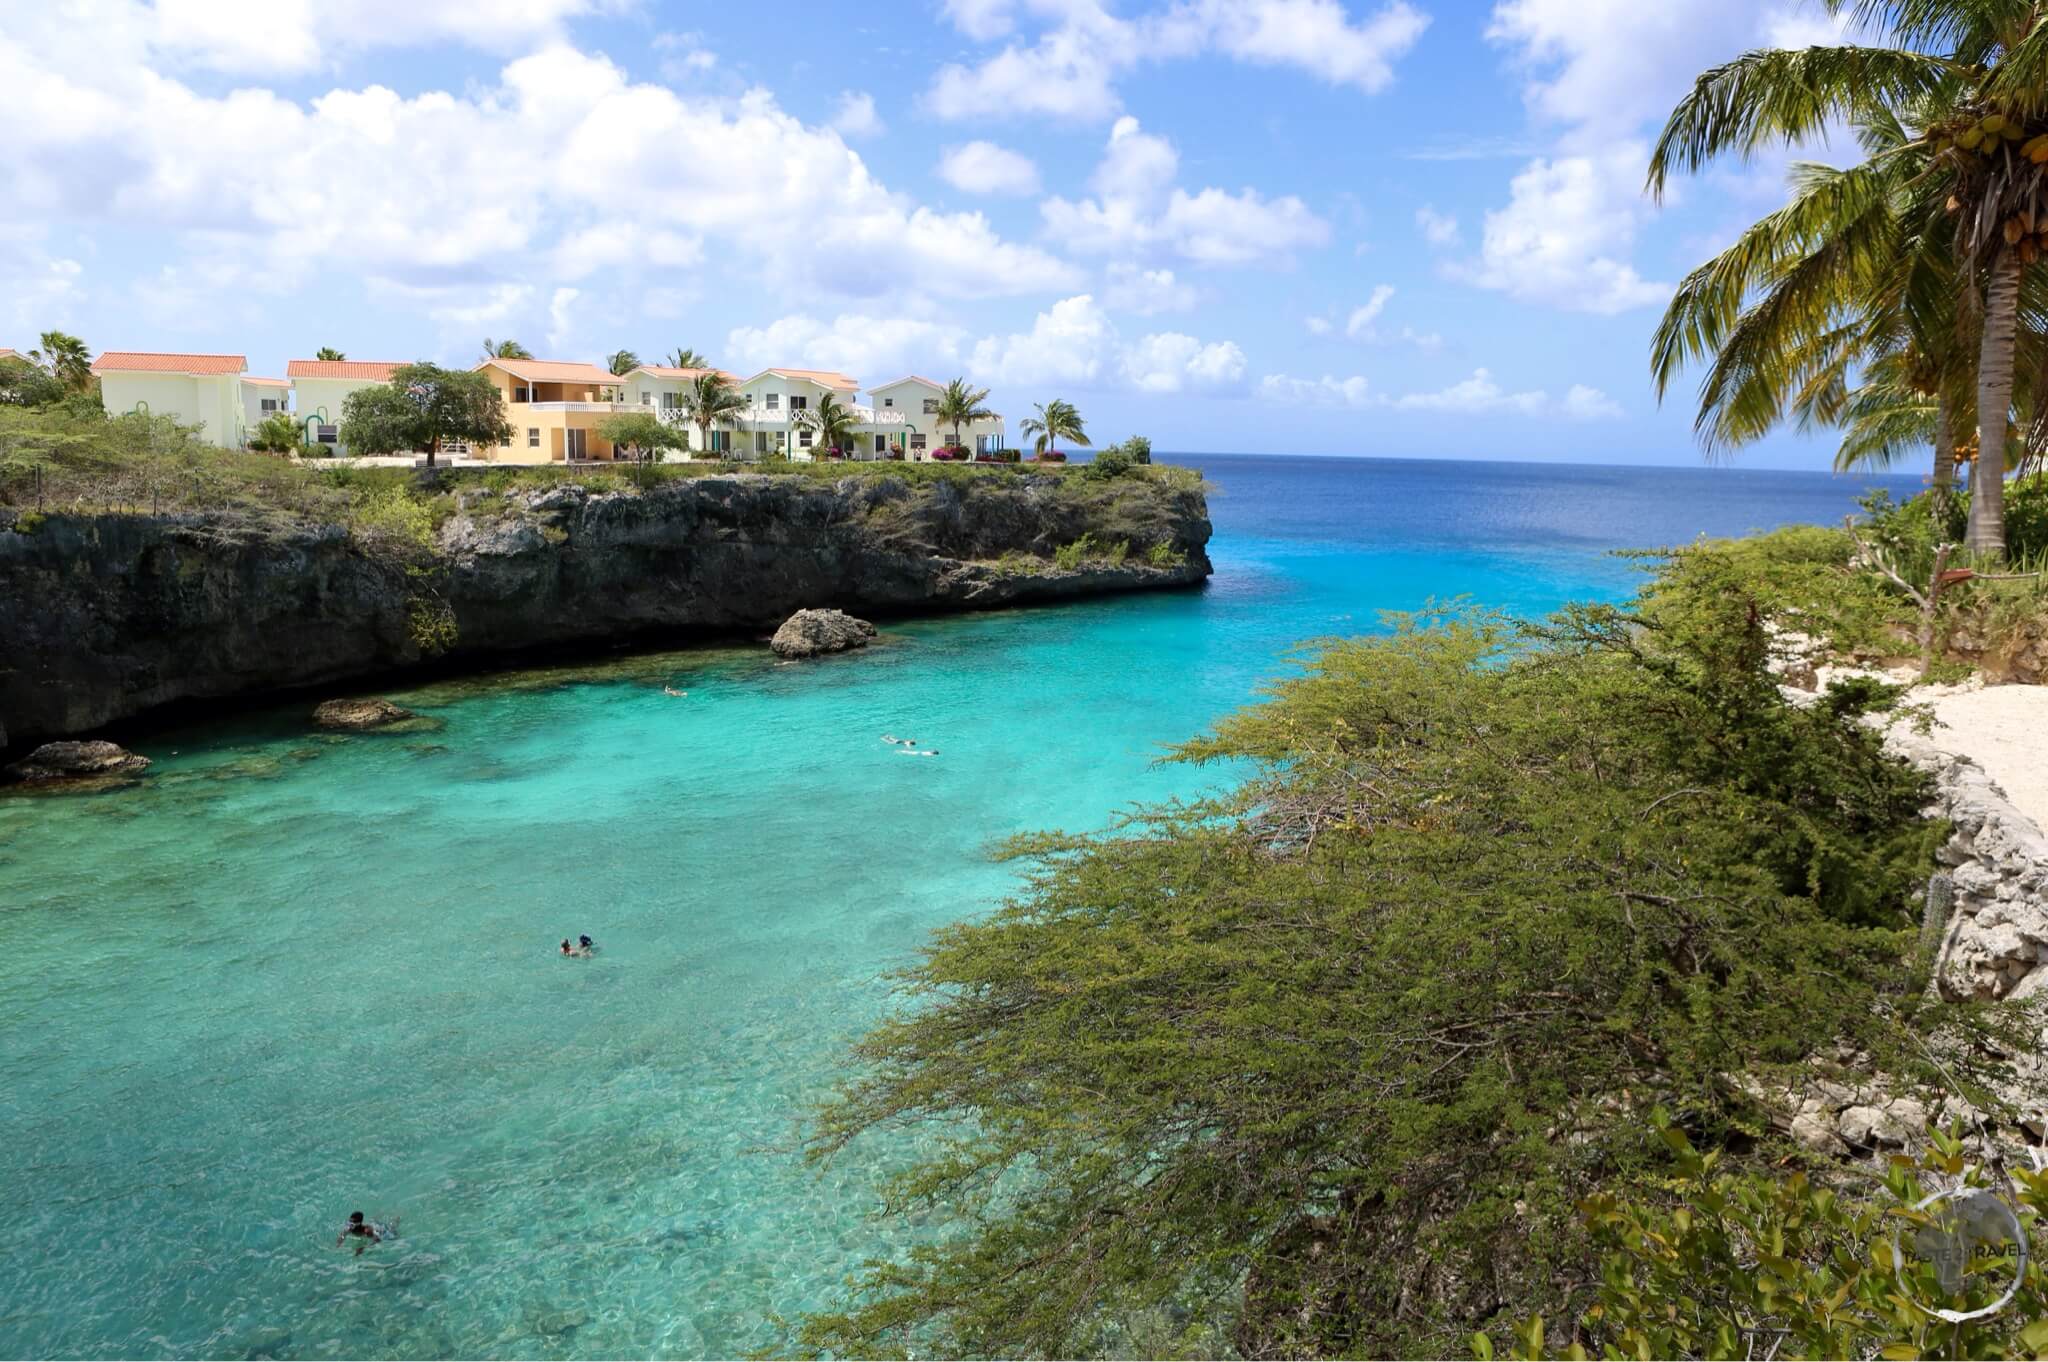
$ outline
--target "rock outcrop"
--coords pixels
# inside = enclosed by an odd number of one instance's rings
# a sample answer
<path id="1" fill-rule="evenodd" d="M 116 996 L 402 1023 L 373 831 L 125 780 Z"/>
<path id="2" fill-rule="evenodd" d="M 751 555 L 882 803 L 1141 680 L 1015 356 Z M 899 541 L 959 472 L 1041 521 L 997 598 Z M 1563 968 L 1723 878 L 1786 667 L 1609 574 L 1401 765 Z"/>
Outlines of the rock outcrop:
<path id="1" fill-rule="evenodd" d="M 50 742 L 37 747 L 27 758 L 8 767 L 7 774 L 20 781 L 35 782 L 94 779 L 133 774 L 147 768 L 151 763 L 149 758 L 130 752 L 108 740 Z"/>
<path id="2" fill-rule="evenodd" d="M 412 712 L 382 698 L 330 699 L 315 707 L 312 715 L 313 723 L 322 728 L 354 731 L 371 730 L 415 718 Z"/>
<path id="3" fill-rule="evenodd" d="M 1945 921 L 1934 923 L 1939 944 L 1934 977 L 1942 996 L 1951 1000 L 2025 999 L 2048 986 L 2048 836 L 2011 802 L 1997 784 L 1971 759 L 1947 751 L 1923 736 L 1894 730 L 1889 745 L 1932 774 L 1938 795 L 1929 815 L 1949 820 L 1954 832 L 1936 854 L 1949 875 L 1951 893 Z"/>
<path id="4" fill-rule="evenodd" d="M 667 643 L 773 628 L 798 608 L 831 605 L 870 614 L 963 610 L 1198 583 L 1209 574 L 1207 504 L 1199 488 L 1145 477 L 1083 482 L 1053 472 L 923 481 L 891 476 L 714 475 L 664 482 L 647 491 L 592 491 L 573 484 L 496 494 L 466 486 L 431 550 L 407 563 L 375 550 L 341 525 L 280 525 L 241 515 L 45 515 L 25 534 L 0 510 L 0 720 L 17 743 L 81 734 L 168 703 L 315 686 L 404 671 L 439 651 L 462 664 L 484 665 L 521 650 L 642 640 Z M 1082 538 L 1129 545 L 1125 561 L 1058 568 L 1051 555 Z"/>
<path id="5" fill-rule="evenodd" d="M 771 640 L 771 648 L 779 657 L 796 659 L 866 647 L 877 631 L 873 624 L 836 610 L 806 609 L 793 614 L 777 631 Z"/>

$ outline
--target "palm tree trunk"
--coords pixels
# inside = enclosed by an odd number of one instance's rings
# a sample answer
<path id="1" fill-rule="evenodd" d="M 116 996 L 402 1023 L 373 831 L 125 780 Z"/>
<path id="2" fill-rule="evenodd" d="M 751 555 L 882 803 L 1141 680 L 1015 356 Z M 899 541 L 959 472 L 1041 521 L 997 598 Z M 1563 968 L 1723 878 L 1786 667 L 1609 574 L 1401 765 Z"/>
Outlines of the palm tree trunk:
<path id="1" fill-rule="evenodd" d="M 2007 429 L 2013 385 L 2017 303 L 2020 281 L 2020 262 L 2010 248 L 2001 248 L 1993 262 L 1987 290 L 1978 376 L 1978 450 L 1973 471 L 1971 504 L 1965 546 L 1970 554 L 1986 561 L 1999 561 L 2004 555 L 2003 501 Z"/>
<path id="2" fill-rule="evenodd" d="M 1948 501 L 1948 490 L 1956 484 L 1956 431 L 1948 410 L 1948 393 L 1937 393 L 1933 402 L 1933 496 L 1928 499 L 1935 524 L 1941 524 Z"/>

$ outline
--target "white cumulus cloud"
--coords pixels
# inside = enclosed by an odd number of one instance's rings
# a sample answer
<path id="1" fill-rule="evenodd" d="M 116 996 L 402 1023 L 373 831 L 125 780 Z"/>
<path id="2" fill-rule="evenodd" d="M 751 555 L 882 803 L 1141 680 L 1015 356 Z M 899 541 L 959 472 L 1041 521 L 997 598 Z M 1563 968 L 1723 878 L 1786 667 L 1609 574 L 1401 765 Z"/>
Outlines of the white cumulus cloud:
<path id="1" fill-rule="evenodd" d="M 1001 51 L 973 65 L 954 63 L 942 68 L 925 99 L 929 111 L 948 119 L 1030 117 L 1100 122 L 1122 110 L 1115 79 L 1140 65 L 1215 54 L 1250 65 L 1301 71 L 1328 84 L 1376 93 L 1392 82 L 1395 64 L 1411 49 L 1429 23 L 1427 16 L 1403 0 L 1393 0 L 1356 22 L 1336 0 L 1181 0 L 1125 19 L 1097 0 L 945 0 L 944 10 L 963 34 L 979 42 L 1011 37 Z M 1013 38 L 1020 16 L 1029 13 L 1054 22 L 1031 42 Z"/>
<path id="2" fill-rule="evenodd" d="M 1330 227 L 1294 195 L 1269 199 L 1250 187 L 1235 194 L 1212 186 L 1192 194 L 1173 183 L 1179 159 L 1168 139 L 1143 132 L 1136 118 L 1126 116 L 1116 121 L 1092 183 L 1097 195 L 1074 202 L 1056 195 L 1040 204 L 1047 236 L 1078 253 L 1125 255 L 1166 254 L 1206 265 L 1239 265 L 1282 262 L 1299 250 L 1327 243 Z"/>
<path id="3" fill-rule="evenodd" d="M 1599 390 L 1585 385 L 1573 385 L 1561 400 L 1540 389 L 1509 391 L 1483 367 L 1465 379 L 1438 390 L 1413 391 L 1396 395 L 1377 392 L 1364 376 L 1303 378 L 1282 374 L 1266 375 L 1257 390 L 1264 400 L 1301 405 L 1372 407 L 1476 416 L 1506 413 L 1530 417 L 1547 417 L 1578 421 L 1614 419 L 1623 415 L 1622 408 Z"/>
<path id="4" fill-rule="evenodd" d="M 1366 303 L 1353 309 L 1346 323 L 1346 336 L 1356 339 L 1375 337 L 1374 323 L 1396 291 L 1393 285 L 1383 284 L 1376 287 Z"/>
<path id="5" fill-rule="evenodd" d="M 1008 240 L 980 213 L 939 211 L 887 188 L 835 130 L 804 125 L 760 90 L 735 99 L 686 96 L 664 86 L 635 82 L 608 59 L 556 43 L 505 65 L 493 85 L 404 95 L 383 86 L 332 89 L 306 102 L 257 87 L 210 95 L 154 69 L 146 43 L 79 31 L 36 9 L 26 23 L 0 28 L 0 84 L 22 115 L 0 145 L 1 221 L 118 225 L 163 234 L 196 258 L 231 264 L 270 287 L 321 269 L 351 273 L 368 286 L 449 290 L 443 306 L 457 312 L 490 305 L 514 285 L 547 294 L 607 264 L 682 265 L 715 244 L 780 292 L 875 298 L 906 287 L 946 300 L 1042 294 L 1079 286 L 1082 273 L 1041 246 Z M 311 165 L 345 198 L 317 213 L 250 167 Z M 522 192 L 505 192 L 506 166 L 520 166 Z"/>
<path id="6" fill-rule="evenodd" d="M 847 139 L 857 139 L 875 136 L 885 131 L 885 125 L 878 113 L 872 95 L 866 92 L 846 91 L 841 94 L 829 125 Z"/>
<path id="7" fill-rule="evenodd" d="M 1168 268 L 1146 269 L 1123 263 L 1113 263 L 1107 268 L 1104 301 L 1108 307 L 1147 316 L 1170 312 L 1192 311 L 1198 301 L 1198 292 L 1194 286 L 1178 279 L 1174 271 Z"/>
<path id="8" fill-rule="evenodd" d="M 1039 172 L 1034 162 L 1026 156 L 985 140 L 977 140 L 945 150 L 937 168 L 941 179 L 964 192 L 979 194 L 1026 195 L 1036 193 L 1040 186 Z"/>

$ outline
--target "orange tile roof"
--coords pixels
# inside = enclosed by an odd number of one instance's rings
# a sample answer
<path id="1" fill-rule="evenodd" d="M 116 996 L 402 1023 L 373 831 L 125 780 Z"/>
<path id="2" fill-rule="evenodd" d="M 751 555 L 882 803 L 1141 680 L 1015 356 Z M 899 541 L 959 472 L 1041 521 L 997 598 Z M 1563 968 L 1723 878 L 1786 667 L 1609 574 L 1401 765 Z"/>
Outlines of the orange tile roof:
<path id="1" fill-rule="evenodd" d="M 247 367 L 246 357 L 238 354 L 206 354 L 108 351 L 102 354 L 91 366 L 91 372 L 98 374 L 109 372 L 150 372 L 208 376 L 241 374 Z"/>
<path id="2" fill-rule="evenodd" d="M 16 350 L 9 347 L 0 347 L 0 359 L 25 359 L 26 357 Z"/>
<path id="3" fill-rule="evenodd" d="M 767 374 L 813 381 L 832 388 L 858 390 L 858 384 L 855 379 L 837 371 L 825 371 L 774 367 L 761 371 L 755 378 Z"/>
<path id="4" fill-rule="evenodd" d="M 304 360 L 296 359 L 288 362 L 286 373 L 288 378 L 353 379 L 388 381 L 393 371 L 405 362 Z"/>
<path id="5" fill-rule="evenodd" d="M 622 382 L 622 378 L 592 364 L 574 362 L 493 358 L 479 363 L 476 368 L 496 366 L 515 376 L 531 382 L 592 383 L 614 386 Z"/>
<path id="6" fill-rule="evenodd" d="M 246 383 L 268 386 L 286 387 L 290 386 L 289 380 L 281 378 L 273 378 L 244 375 L 241 380 Z"/>

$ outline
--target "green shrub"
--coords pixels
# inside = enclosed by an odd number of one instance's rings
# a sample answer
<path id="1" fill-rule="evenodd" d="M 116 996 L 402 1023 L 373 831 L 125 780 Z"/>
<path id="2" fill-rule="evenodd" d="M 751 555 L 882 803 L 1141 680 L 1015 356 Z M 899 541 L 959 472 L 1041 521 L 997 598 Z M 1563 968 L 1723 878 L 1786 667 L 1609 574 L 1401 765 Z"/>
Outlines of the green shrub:
<path id="1" fill-rule="evenodd" d="M 1092 535 L 1084 534 L 1079 538 L 1055 550 L 1053 560 L 1056 567 L 1065 570 L 1072 570 L 1079 567 L 1096 553 L 1096 545 Z"/>
<path id="2" fill-rule="evenodd" d="M 1644 1093 L 1657 1093 L 1698 1143 L 1775 1155 L 1751 1097 L 1728 1076 L 1802 1073 L 1815 1054 L 1857 1050 L 1907 1085 L 1928 1070 L 1906 1033 L 1925 986 L 1916 967 L 1918 896 L 1946 830 L 1919 817 L 1928 786 L 1847 713 L 1787 703 L 1766 666 L 1776 609 L 1721 551 L 1694 550 L 1643 610 L 1588 605 L 1530 627 L 1475 613 L 1398 621 L 1391 635 L 1330 643 L 1255 706 L 1175 754 L 1242 775 L 1235 791 L 1139 813 L 1103 835 L 1044 834 L 1009 848 L 1027 864 L 1023 890 L 993 914 L 944 928 L 904 977 L 903 1008 L 859 1045 L 860 1069 L 820 1118 L 813 1154 L 823 1160 L 874 1130 L 916 1140 L 922 1156 L 883 1197 L 884 1214 L 946 1230 L 864 1276 L 844 1309 L 811 1318 L 796 1343 L 820 1352 L 998 1356 L 1115 1354 L 1126 1320 L 1160 1311 L 1247 1356 L 1431 1356 L 1462 1353 L 1487 1319 L 1568 1318 L 1598 1259 L 1576 1206 L 1669 1169 L 1672 1152 L 1643 1127 Z"/>
<path id="3" fill-rule="evenodd" d="M 1113 447 L 1097 453 L 1082 469 L 1083 476 L 1097 480 L 1105 480 L 1119 478 L 1129 473 L 1136 465 L 1136 461 L 1121 449 Z"/>
<path id="4" fill-rule="evenodd" d="M 1802 1173 L 1725 1173 L 1718 1152 L 1697 1153 L 1684 1133 L 1665 1121 L 1659 1131 L 1673 1148 L 1682 1176 L 1673 1185 L 1589 1197 L 1580 1210 L 1603 1256 L 1595 1300 L 1569 1329 L 1546 1331 L 1543 1319 L 1525 1320 L 1505 1341 L 1504 1353 L 1519 1358 L 1586 1356 L 1678 1358 L 1756 1356 L 1758 1339 L 1781 1357 L 2038 1357 L 2048 1350 L 2048 1277 L 2032 1253 L 2008 1307 L 1981 1319 L 1952 1324 L 1933 1315 L 1928 1306 L 1965 1313 L 1986 1307 L 2014 1280 L 2009 1243 L 1976 1246 L 1959 1294 L 1950 1294 L 1923 1250 L 1947 1246 L 1929 1215 L 1911 1210 L 1932 1188 L 1984 1187 L 1988 1170 L 1967 1165 L 1959 1139 L 1939 1131 L 1921 1160 L 1893 1159 L 1879 1187 L 1842 1191 L 1814 1184 Z M 2048 1175 L 2017 1168 L 2017 1210 L 2034 1219 L 2048 1209 Z M 1481 1333 L 1470 1340 L 1473 1355 L 1494 1357 L 1495 1341 Z"/>
<path id="5" fill-rule="evenodd" d="M 435 546 L 437 522 L 435 510 L 405 487 L 385 486 L 357 497 L 350 518 L 352 532 L 374 548 L 393 551 L 409 557 L 418 557 L 432 552 Z"/>
<path id="6" fill-rule="evenodd" d="M 1152 545 L 1146 552 L 1146 562 L 1156 568 L 1176 568 L 1186 565 L 1186 556 L 1178 551 L 1168 542 L 1160 542 Z"/>

